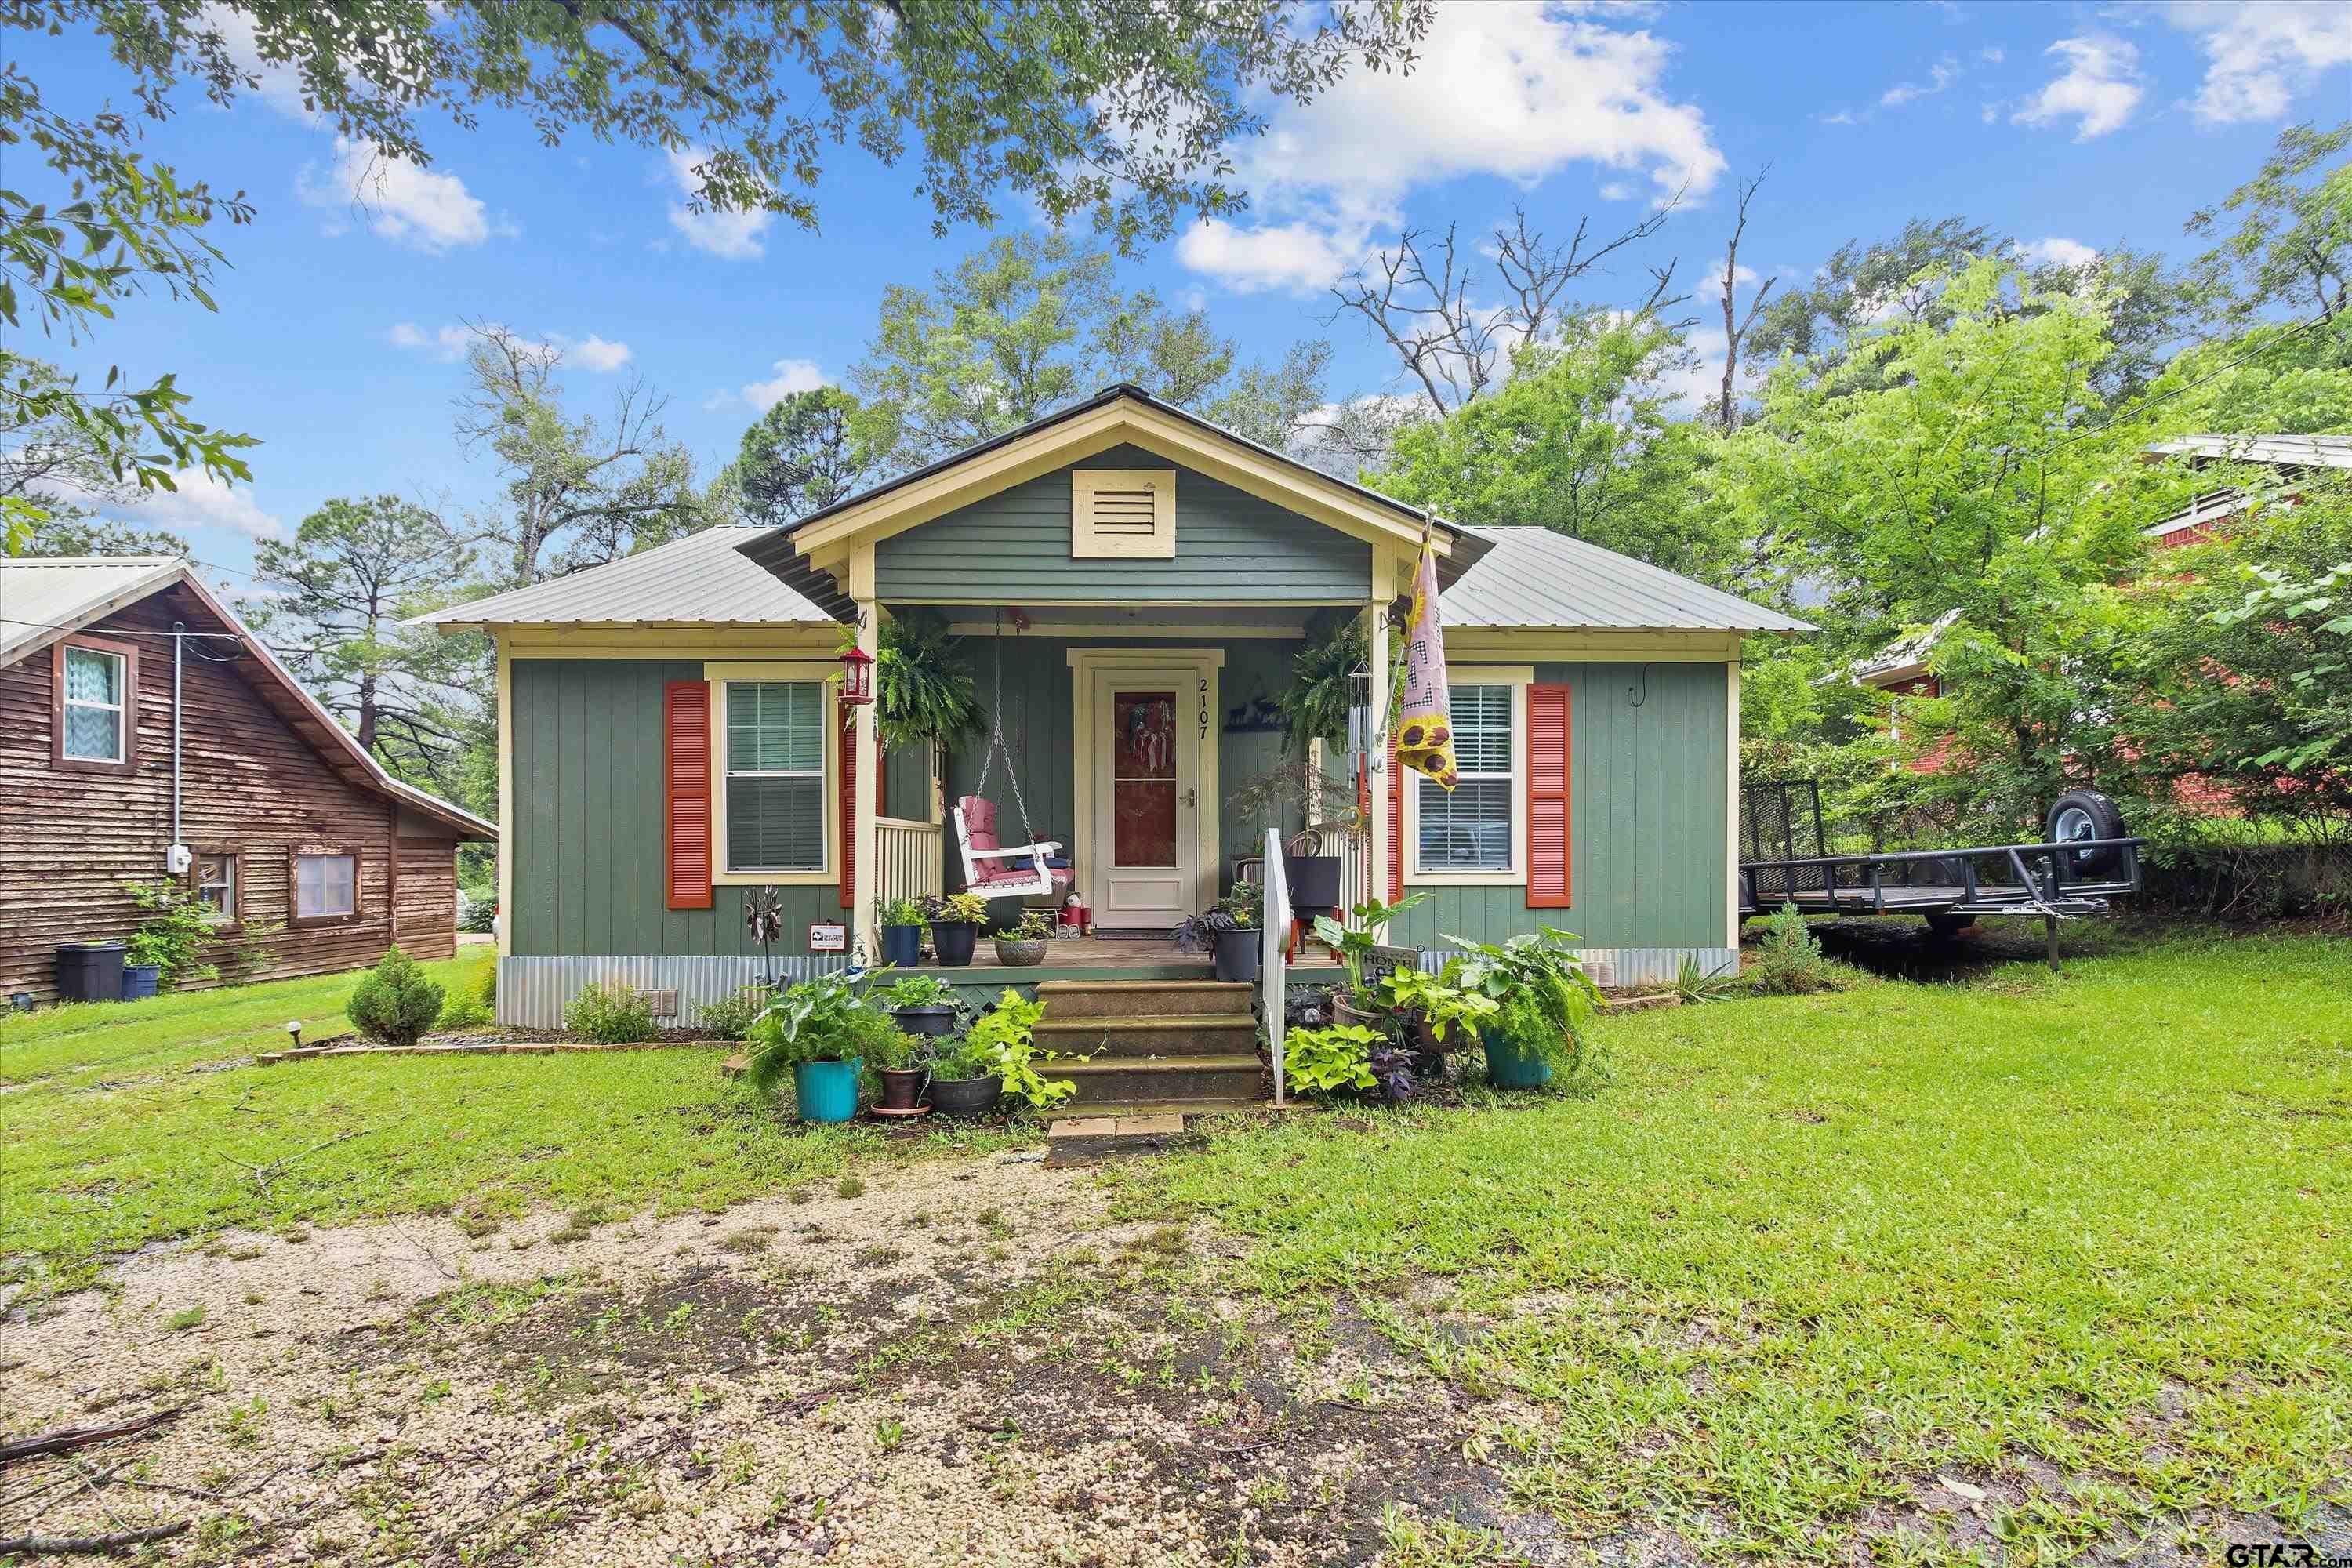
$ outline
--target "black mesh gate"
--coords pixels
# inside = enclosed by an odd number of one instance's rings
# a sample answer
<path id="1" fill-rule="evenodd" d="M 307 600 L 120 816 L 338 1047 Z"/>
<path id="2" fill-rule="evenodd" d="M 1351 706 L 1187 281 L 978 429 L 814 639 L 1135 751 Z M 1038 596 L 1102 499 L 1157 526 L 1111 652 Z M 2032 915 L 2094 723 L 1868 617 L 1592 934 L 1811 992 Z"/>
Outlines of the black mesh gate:
<path id="1" fill-rule="evenodd" d="M 1740 858 L 1744 863 L 1811 859 L 1827 855 L 1818 785 L 1813 780 L 1744 782 L 1740 794 Z M 1798 887 L 1826 888 L 1829 875 L 1827 868 L 1762 866 L 1752 870 L 1749 894 L 1754 907 L 1768 908 Z"/>

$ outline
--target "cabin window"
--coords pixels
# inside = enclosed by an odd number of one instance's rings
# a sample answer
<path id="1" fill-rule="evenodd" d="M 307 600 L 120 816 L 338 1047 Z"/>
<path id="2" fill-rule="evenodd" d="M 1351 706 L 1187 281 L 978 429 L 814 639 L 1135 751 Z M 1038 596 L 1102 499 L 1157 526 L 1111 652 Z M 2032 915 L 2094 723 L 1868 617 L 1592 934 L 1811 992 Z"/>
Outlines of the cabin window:
<path id="1" fill-rule="evenodd" d="M 1515 687 L 1507 685 L 1454 684 L 1450 690 L 1450 715 L 1457 774 L 1456 787 L 1450 793 L 1424 775 L 1412 774 L 1417 795 L 1416 870 L 1426 873 L 1508 873 L 1514 869 L 1514 803 L 1518 794 L 1513 774 Z"/>
<path id="2" fill-rule="evenodd" d="M 723 744 L 726 871 L 739 873 L 823 871 L 826 858 L 825 725 L 829 704 L 824 682 L 818 680 L 730 680 L 724 682 Z"/>
<path id="3" fill-rule="evenodd" d="M 56 669 L 56 761 L 67 766 L 126 770 L 131 765 L 135 733 L 136 654 L 121 644 L 96 639 L 78 639 L 58 645 Z"/>
<path id="4" fill-rule="evenodd" d="M 303 853 L 294 856 L 292 906 L 298 921 L 343 919 L 357 914 L 358 857 L 351 853 Z"/>
<path id="5" fill-rule="evenodd" d="M 1175 472 L 1171 469 L 1077 470 L 1073 471 L 1073 519 L 1072 554 L 1074 558 L 1172 558 L 1175 554 Z"/>
<path id="6" fill-rule="evenodd" d="M 238 858 L 234 853 L 203 852 L 194 857 L 193 878 L 197 900 L 208 907 L 210 918 L 216 923 L 228 924 L 238 921 Z"/>

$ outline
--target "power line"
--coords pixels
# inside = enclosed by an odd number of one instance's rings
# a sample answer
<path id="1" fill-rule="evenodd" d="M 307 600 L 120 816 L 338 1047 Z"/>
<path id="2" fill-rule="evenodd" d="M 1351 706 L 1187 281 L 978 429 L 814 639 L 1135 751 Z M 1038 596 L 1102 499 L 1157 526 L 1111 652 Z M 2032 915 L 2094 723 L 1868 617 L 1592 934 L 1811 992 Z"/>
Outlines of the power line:
<path id="1" fill-rule="evenodd" d="M 2182 395 L 2243 364 L 2267 350 L 2288 342 L 2302 333 L 2326 323 L 2330 318 L 2324 316 L 2308 320 L 2248 350 L 2245 353 L 2186 384 L 2142 402 L 2095 425 L 2089 426 L 2053 441 L 2031 455 L 2030 460 L 2037 460 L 2060 447 L 2118 425 L 2137 419 L 2158 405 Z"/>

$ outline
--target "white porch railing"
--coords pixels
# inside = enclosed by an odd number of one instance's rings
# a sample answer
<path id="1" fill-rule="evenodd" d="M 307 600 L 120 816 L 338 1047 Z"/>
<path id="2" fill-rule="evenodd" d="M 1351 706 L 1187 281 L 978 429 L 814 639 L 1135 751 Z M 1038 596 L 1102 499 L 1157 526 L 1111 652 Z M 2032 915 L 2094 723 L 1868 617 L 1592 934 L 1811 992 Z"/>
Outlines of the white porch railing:
<path id="1" fill-rule="evenodd" d="M 1265 834 L 1262 908 L 1261 999 L 1268 1038 L 1276 1107 L 1286 1105 L 1285 1040 L 1286 997 L 1285 967 L 1291 919 L 1291 908 L 1280 836 L 1270 827 Z"/>
<path id="2" fill-rule="evenodd" d="M 877 818 L 876 897 L 881 901 L 936 897 L 943 892 L 942 825 L 885 816 Z"/>

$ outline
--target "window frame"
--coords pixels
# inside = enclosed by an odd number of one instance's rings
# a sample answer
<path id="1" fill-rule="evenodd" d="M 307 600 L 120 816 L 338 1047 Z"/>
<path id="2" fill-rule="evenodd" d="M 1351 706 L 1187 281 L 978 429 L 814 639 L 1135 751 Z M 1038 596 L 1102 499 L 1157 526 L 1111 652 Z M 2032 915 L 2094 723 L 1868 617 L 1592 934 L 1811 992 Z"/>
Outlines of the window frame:
<path id="1" fill-rule="evenodd" d="M 192 847 L 192 860 L 184 881 L 190 897 L 200 900 L 205 884 L 199 879 L 202 862 L 208 857 L 226 859 L 230 867 L 227 885 L 230 894 L 230 906 L 222 917 L 212 921 L 212 930 L 226 934 L 237 932 L 243 925 L 244 902 L 247 891 L 243 850 L 233 847 L 200 846 Z M 355 867 L 354 902 L 358 900 Z"/>
<path id="2" fill-rule="evenodd" d="M 138 763 L 139 647 L 131 641 L 77 634 L 61 638 L 54 647 L 51 763 L 57 770 L 124 774 L 135 772 Z M 118 760 L 75 757 L 66 752 L 68 707 L 67 675 L 68 649 L 94 653 L 119 658 L 122 667 L 121 757 Z"/>
<path id="3" fill-rule="evenodd" d="M 841 666 L 835 661 L 709 663 L 704 666 L 703 679 L 710 685 L 710 805 L 713 887 L 837 885 L 841 862 L 839 785 L 843 738 L 837 689 Z M 763 776 L 814 776 L 819 779 L 823 864 L 819 868 L 731 870 L 728 830 L 728 780 L 734 775 L 728 765 L 727 719 L 731 685 L 769 682 L 810 683 L 821 687 L 823 761 L 816 773 L 772 774 Z"/>
<path id="4" fill-rule="evenodd" d="M 1507 778 L 1509 867 L 1505 869 L 1423 868 L 1421 865 L 1420 807 L 1425 776 L 1404 769 L 1403 809 L 1404 880 L 1407 886 L 1446 887 L 1524 887 L 1527 882 L 1527 691 L 1536 674 L 1531 666 L 1449 666 L 1446 672 L 1449 690 L 1456 687 L 1504 687 L 1509 689 L 1510 750 Z M 1505 778 L 1503 774 L 1474 775 L 1485 779 Z"/>
<path id="5" fill-rule="evenodd" d="M 357 923 L 365 914 L 363 881 L 366 858 L 356 844 L 296 843 L 289 847 L 287 862 L 287 927 L 290 930 L 303 930 Z M 302 858 L 347 857 L 352 860 L 352 910 L 347 914 L 299 915 L 299 866 Z"/>

